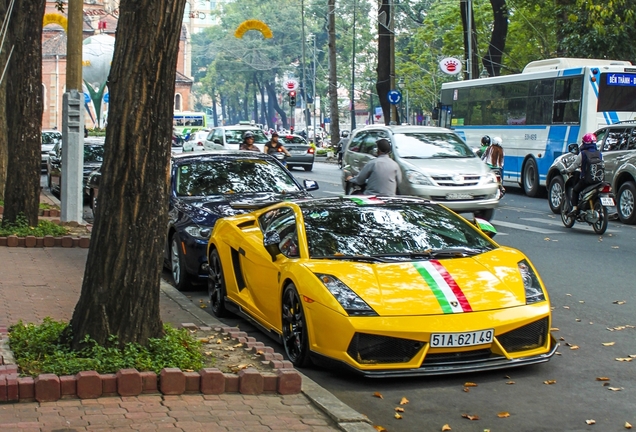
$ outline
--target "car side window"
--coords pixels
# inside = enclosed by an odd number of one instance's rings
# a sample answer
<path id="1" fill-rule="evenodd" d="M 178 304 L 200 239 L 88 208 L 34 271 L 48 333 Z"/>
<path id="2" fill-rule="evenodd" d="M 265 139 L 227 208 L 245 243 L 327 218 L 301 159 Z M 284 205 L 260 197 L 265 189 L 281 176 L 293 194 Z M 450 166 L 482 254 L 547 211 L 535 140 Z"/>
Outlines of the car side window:
<path id="1" fill-rule="evenodd" d="M 351 141 L 348 146 L 347 150 L 358 153 L 361 152 L 361 148 L 364 142 L 364 140 L 367 134 L 366 133 L 363 133 L 356 135 Z"/>
<path id="2" fill-rule="evenodd" d="M 215 133 L 215 130 L 211 130 L 213 131 L 210 131 L 206 138 L 209 141 L 213 141 L 213 137 Z"/>
<path id="3" fill-rule="evenodd" d="M 376 144 L 377 140 L 381 137 L 380 132 L 376 131 L 372 131 L 367 134 L 361 149 L 361 153 L 369 154 L 373 156 L 377 156 L 377 148 Z"/>
<path id="4" fill-rule="evenodd" d="M 632 150 L 636 149 L 636 128 L 632 130 L 632 131 L 628 141 L 628 150 Z"/>
<path id="5" fill-rule="evenodd" d="M 213 139 L 212 141 L 218 144 L 223 144 L 223 131 L 220 129 L 216 129 L 214 132 Z"/>
<path id="6" fill-rule="evenodd" d="M 631 130 L 626 128 L 616 128 L 614 129 L 609 129 L 606 137 L 604 142 L 602 151 L 607 152 L 620 150 L 623 145 L 626 150 L 627 146 L 627 143 Z"/>
<path id="7" fill-rule="evenodd" d="M 263 233 L 274 231 L 278 233 L 280 239 L 279 248 L 282 254 L 289 258 L 296 258 L 300 257 L 298 242 L 297 227 L 296 219 L 294 211 L 288 207 L 280 207 L 265 213 L 259 217 L 259 224 Z"/>
<path id="8" fill-rule="evenodd" d="M 604 140 L 607 135 L 607 129 L 602 129 L 597 131 L 596 130 L 595 134 L 597 138 L 597 147 L 599 151 L 603 151 L 603 146 Z"/>

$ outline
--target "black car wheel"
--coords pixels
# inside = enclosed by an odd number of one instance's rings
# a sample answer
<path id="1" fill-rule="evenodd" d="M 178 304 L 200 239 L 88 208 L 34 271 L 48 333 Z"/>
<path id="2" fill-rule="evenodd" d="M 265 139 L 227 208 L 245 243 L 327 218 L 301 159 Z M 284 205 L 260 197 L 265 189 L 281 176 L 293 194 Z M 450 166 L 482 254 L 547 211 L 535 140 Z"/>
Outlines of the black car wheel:
<path id="1" fill-rule="evenodd" d="M 313 164 L 309 166 L 303 166 L 304 170 L 309 172 L 313 170 Z"/>
<path id="2" fill-rule="evenodd" d="M 636 194 L 636 185 L 631 181 L 623 184 L 618 191 L 617 204 L 618 215 L 621 221 L 626 224 L 632 224 L 636 223 L 636 210 L 635 206 Z"/>
<path id="3" fill-rule="evenodd" d="M 289 283 L 285 288 L 282 299 L 282 330 L 283 344 L 287 355 L 294 366 L 299 367 L 307 366 L 310 362 L 309 355 L 309 346 L 307 326 L 303 308 L 297 291 L 293 283 Z"/>
<path id="4" fill-rule="evenodd" d="M 561 204 L 563 200 L 564 188 L 564 183 L 563 179 L 560 175 L 556 175 L 551 181 L 548 190 L 548 201 L 551 211 L 555 214 L 560 214 Z"/>
<path id="5" fill-rule="evenodd" d="M 175 233 L 171 240 L 170 254 L 171 270 L 172 275 L 175 286 L 179 291 L 184 291 L 190 288 L 190 282 L 186 270 L 182 251 L 181 250 L 181 242 L 177 233 Z"/>
<path id="6" fill-rule="evenodd" d="M 539 174 L 536 162 L 534 159 L 531 158 L 526 161 L 524 168 L 522 177 L 523 181 L 523 187 L 525 194 L 529 197 L 534 197 L 538 196 L 539 192 Z"/>
<path id="7" fill-rule="evenodd" d="M 225 305 L 226 287 L 220 258 L 217 250 L 213 249 L 209 257 L 208 292 L 210 299 L 211 308 L 215 316 L 221 318 L 228 315 Z"/>

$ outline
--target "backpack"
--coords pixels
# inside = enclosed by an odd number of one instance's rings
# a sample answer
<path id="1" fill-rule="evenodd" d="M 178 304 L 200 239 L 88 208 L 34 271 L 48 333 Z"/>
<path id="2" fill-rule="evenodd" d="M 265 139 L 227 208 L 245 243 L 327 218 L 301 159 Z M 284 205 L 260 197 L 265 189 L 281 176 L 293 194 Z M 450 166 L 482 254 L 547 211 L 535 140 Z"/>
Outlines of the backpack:
<path id="1" fill-rule="evenodd" d="M 600 151 L 592 151 L 584 150 L 582 155 L 583 159 L 583 169 L 582 176 L 586 183 L 598 183 L 604 181 L 604 165 Z"/>

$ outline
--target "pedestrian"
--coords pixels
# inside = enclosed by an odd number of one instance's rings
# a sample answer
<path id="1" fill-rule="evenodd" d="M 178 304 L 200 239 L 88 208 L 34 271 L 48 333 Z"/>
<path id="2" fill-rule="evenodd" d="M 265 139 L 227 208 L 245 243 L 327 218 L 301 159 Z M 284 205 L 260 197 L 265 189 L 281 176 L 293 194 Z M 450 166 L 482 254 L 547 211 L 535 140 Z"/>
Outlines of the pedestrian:
<path id="1" fill-rule="evenodd" d="M 84 137 L 87 138 L 89 136 L 87 127 L 85 125 L 84 127 Z"/>
<path id="2" fill-rule="evenodd" d="M 364 195 L 378 195 L 393 196 L 398 194 L 398 186 L 402 179 L 401 171 L 399 166 L 394 160 L 389 157 L 391 150 L 391 143 L 388 139 L 382 138 L 376 141 L 378 156 L 366 164 L 362 170 L 354 177 L 350 176 L 346 177 L 346 181 L 365 187 Z"/>
<path id="3" fill-rule="evenodd" d="M 253 132 L 249 131 L 248 131 L 243 134 L 243 143 L 240 145 L 239 150 L 250 151 L 260 152 L 260 150 L 254 144 L 254 140 L 255 140 Z"/>

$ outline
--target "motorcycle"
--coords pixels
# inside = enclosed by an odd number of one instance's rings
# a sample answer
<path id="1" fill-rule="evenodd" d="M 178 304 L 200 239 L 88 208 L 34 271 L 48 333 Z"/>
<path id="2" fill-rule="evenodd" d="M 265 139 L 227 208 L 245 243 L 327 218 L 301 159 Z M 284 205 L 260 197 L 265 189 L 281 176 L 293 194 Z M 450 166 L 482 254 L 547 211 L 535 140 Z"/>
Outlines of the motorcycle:
<path id="1" fill-rule="evenodd" d="M 491 168 L 491 169 L 496 176 L 499 189 L 499 199 L 503 198 L 506 192 L 506 191 L 503 185 L 502 172 L 503 171 L 499 168 Z"/>
<path id="2" fill-rule="evenodd" d="M 287 157 L 286 153 L 281 150 L 278 151 L 270 154 L 275 158 L 282 164 L 282 165 L 286 167 L 287 166 L 287 162 L 286 161 Z"/>
<path id="3" fill-rule="evenodd" d="M 366 185 L 359 185 L 350 181 L 345 180 L 345 195 L 364 195 Z M 343 170 L 344 175 L 344 179 L 345 179 L 353 174 L 346 168 Z"/>
<path id="4" fill-rule="evenodd" d="M 575 214 L 572 213 L 572 209 L 571 198 L 576 177 L 580 175 L 578 171 L 569 174 L 564 186 L 564 195 L 561 206 L 561 218 L 563 223 L 566 228 L 571 228 L 576 222 L 583 223 L 587 223 L 593 227 L 595 233 L 601 235 L 605 233 L 608 225 L 608 218 L 607 207 L 611 207 L 615 206 L 614 197 L 611 186 L 608 182 L 599 182 L 586 187 L 579 195 L 579 211 Z"/>

